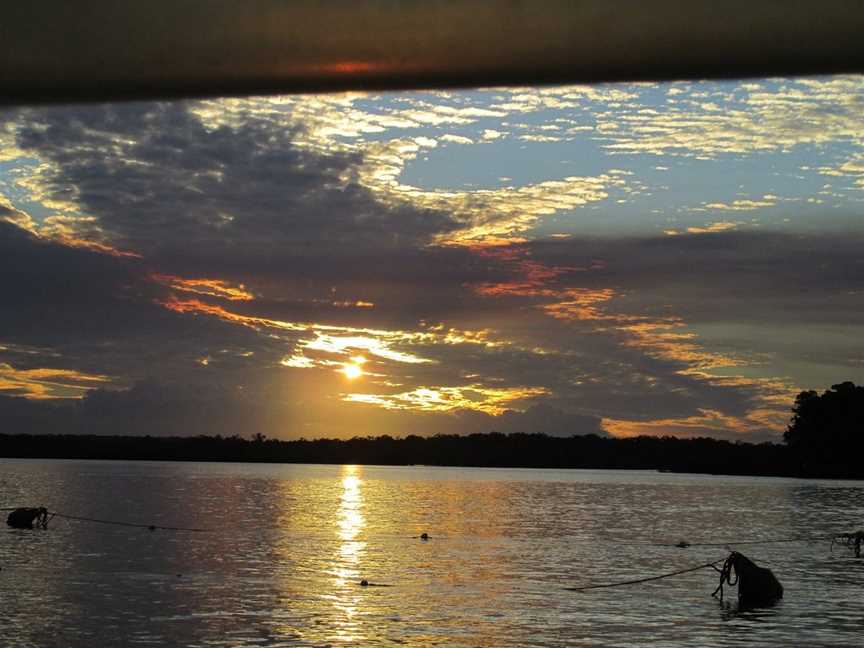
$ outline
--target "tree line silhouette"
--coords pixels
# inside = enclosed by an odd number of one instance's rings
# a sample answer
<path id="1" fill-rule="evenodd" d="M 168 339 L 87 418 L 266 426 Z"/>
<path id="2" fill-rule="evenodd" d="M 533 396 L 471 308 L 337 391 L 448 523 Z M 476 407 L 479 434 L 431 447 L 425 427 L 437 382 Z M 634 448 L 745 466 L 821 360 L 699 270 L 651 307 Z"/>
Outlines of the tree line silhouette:
<path id="1" fill-rule="evenodd" d="M 864 476 L 864 387 L 847 381 L 833 386 L 820 396 L 816 391 L 809 390 L 799 393 L 792 408 L 793 416 L 783 438 L 790 448 L 795 464 L 795 473 L 803 475 Z"/>
<path id="2" fill-rule="evenodd" d="M 362 464 L 550 468 L 651 469 L 664 471 L 724 474 L 864 478 L 861 459 L 864 439 L 864 388 L 847 382 L 833 387 L 820 396 L 814 391 L 801 392 L 794 403 L 792 420 L 784 436 L 786 444 L 733 442 L 711 438 L 638 437 L 614 438 L 592 434 L 560 437 L 537 433 L 444 434 L 428 437 L 411 435 L 401 438 L 385 436 L 342 439 L 290 440 L 269 439 L 259 433 L 248 439 L 237 435 L 180 437 L 60 434 L 0 434 L 0 456 L 8 457 L 140 460 L 217 461 Z"/>
<path id="3" fill-rule="evenodd" d="M 180 437 L 75 435 L 0 435 L 0 446 L 4 457 L 80 458 L 87 459 L 274 462 L 399 465 L 419 464 L 449 466 L 568 468 L 645 469 L 732 474 L 790 474 L 784 446 L 774 444 L 733 443 L 710 438 L 688 439 L 649 437 L 618 439 L 594 435 L 554 437 L 539 433 L 492 434 L 393 437 L 389 436 L 285 441 L 257 435 L 253 438 L 213 436 Z"/>

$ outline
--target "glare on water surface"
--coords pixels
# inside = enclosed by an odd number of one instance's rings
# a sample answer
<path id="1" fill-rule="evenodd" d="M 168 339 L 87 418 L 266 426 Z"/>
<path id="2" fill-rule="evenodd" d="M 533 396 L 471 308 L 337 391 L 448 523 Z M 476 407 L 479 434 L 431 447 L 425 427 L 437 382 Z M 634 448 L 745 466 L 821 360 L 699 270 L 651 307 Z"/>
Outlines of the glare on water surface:
<path id="1" fill-rule="evenodd" d="M 643 578 L 725 557 L 726 548 L 695 546 L 685 550 L 650 543 L 814 536 L 858 523 L 864 514 L 861 483 L 598 471 L 485 470 L 460 468 L 45 461 L 2 461 L 4 486 L 10 498 L 29 497 L 63 511 L 171 525 L 179 522 L 212 530 L 207 533 L 155 532 L 54 519 L 47 531 L 8 530 L 0 534 L 2 616 L 0 631 L 10 647 L 39 646 L 48 624 L 62 646 L 123 645 L 254 646 L 617 646 L 644 643 L 669 647 L 755 645 L 857 645 L 863 613 L 856 560 L 845 549 L 818 542 L 761 545 L 744 552 L 774 570 L 787 593 L 778 607 L 739 613 L 733 600 L 720 603 L 711 597 L 718 576 L 709 569 L 635 587 L 575 593 L 564 587 Z"/>

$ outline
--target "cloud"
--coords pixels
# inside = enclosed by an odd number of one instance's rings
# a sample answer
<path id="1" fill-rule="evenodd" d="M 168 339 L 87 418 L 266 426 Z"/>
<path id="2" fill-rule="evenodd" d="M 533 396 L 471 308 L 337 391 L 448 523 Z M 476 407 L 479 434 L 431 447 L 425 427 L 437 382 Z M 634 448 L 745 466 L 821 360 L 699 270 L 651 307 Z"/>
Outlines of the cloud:
<path id="1" fill-rule="evenodd" d="M 775 80 L 768 89 L 756 84 L 745 84 L 732 88 L 718 84 L 707 84 L 708 91 L 696 89 L 702 85 L 676 92 L 671 102 L 649 111 L 638 105 L 631 110 L 602 112 L 597 116 L 598 128 L 607 140 L 604 146 L 609 152 L 646 153 L 654 155 L 711 158 L 729 154 L 748 154 L 756 152 L 787 151 L 802 145 L 823 145 L 833 142 L 853 142 L 859 147 L 862 143 L 861 120 L 864 108 L 860 98 L 861 77 L 832 77 L 827 79 Z M 723 105 L 723 109 L 704 101 L 704 96 L 710 96 Z"/>
<path id="2" fill-rule="evenodd" d="M 726 221 L 716 221 L 718 222 L 709 223 L 703 226 L 697 226 L 687 227 L 684 231 L 674 229 L 664 230 L 664 234 L 671 236 L 679 235 L 683 233 L 690 234 L 704 234 L 734 230 L 741 224 L 740 222 Z"/>
<path id="3" fill-rule="evenodd" d="M 254 340 L 247 332 L 215 322 L 190 322 L 155 303 L 166 294 L 165 288 L 150 280 L 148 269 L 140 259 L 114 256 L 100 251 L 71 246 L 37 236 L 14 225 L 0 222 L 0 361 L 14 368 L 18 379 L 32 384 L 51 371 L 64 388 L 63 396 L 81 396 L 74 389 L 87 387 L 85 376 L 116 380 L 122 385 L 150 372 L 173 371 L 182 373 L 185 366 L 214 347 L 221 349 L 250 345 Z M 45 396 L 58 396 L 57 388 L 44 391 Z M 260 341 L 255 341 L 257 347 L 267 346 Z"/>
<path id="4" fill-rule="evenodd" d="M 29 110 L 19 118 L 17 145 L 49 163 L 38 179 L 45 198 L 73 203 L 80 214 L 90 217 L 85 234 L 92 239 L 96 232 L 116 246 L 129 249 L 153 259 L 184 258 L 228 261 L 241 249 L 246 256 L 288 257 L 293 253 L 331 253 L 343 249 L 375 251 L 419 244 L 457 226 L 445 212 L 416 208 L 405 203 L 383 203 L 358 181 L 358 170 L 364 161 L 361 153 L 346 151 L 321 152 L 298 144 L 302 127 L 286 115 L 276 116 L 247 113 L 233 125 L 206 126 L 185 104 L 125 104 L 79 108 Z M 424 147 L 433 140 L 420 138 Z M 83 225 L 69 224 L 73 231 Z"/>
<path id="5" fill-rule="evenodd" d="M 388 187 L 380 193 L 383 200 L 406 200 L 426 209 L 450 213 L 460 227 L 440 234 L 434 240 L 439 243 L 457 243 L 464 244 L 492 242 L 502 238 L 514 238 L 535 226 L 542 218 L 562 212 L 567 212 L 608 198 L 610 190 L 627 187 L 626 172 L 613 170 L 596 176 L 568 176 L 558 180 L 550 180 L 527 185 L 469 191 L 449 190 L 431 191 L 399 184 Z"/>
<path id="6" fill-rule="evenodd" d="M 565 275 L 586 289 L 613 288 L 620 297 L 615 306 L 629 304 L 635 309 L 676 315 L 690 322 L 695 318 L 709 322 L 749 321 L 772 322 L 847 322 L 861 297 L 859 292 L 864 284 L 864 266 L 861 262 L 861 236 L 853 233 L 791 233 L 747 230 L 704 233 L 684 237 L 572 238 L 535 242 L 528 246 L 534 260 L 553 267 L 580 266 L 591 260 L 601 260 L 592 271 Z"/>
<path id="7" fill-rule="evenodd" d="M 701 410 L 698 415 L 676 419 L 663 419 L 648 421 L 631 421 L 604 419 L 602 425 L 615 437 L 631 437 L 640 435 L 688 438 L 711 437 L 733 441 L 747 441 L 752 443 L 769 442 L 777 442 L 777 436 L 770 428 L 766 428 L 763 421 L 750 417 L 737 417 L 725 415 L 721 412 L 710 410 Z"/>
<path id="8" fill-rule="evenodd" d="M 474 410 L 500 416 L 508 410 L 507 405 L 515 401 L 530 399 L 546 394 L 547 390 L 541 387 L 519 387 L 491 388 L 480 385 L 470 384 L 461 387 L 433 386 L 425 386 L 406 392 L 389 394 L 348 393 L 343 398 L 349 402 L 364 403 L 397 410 L 449 412 L 456 410 Z"/>
<path id="9" fill-rule="evenodd" d="M 222 298 L 231 301 L 248 301 L 254 299 L 254 295 L 248 292 L 243 284 L 233 285 L 226 281 L 210 278 L 186 278 L 154 273 L 149 276 L 153 281 L 160 283 L 180 292 L 185 292 Z"/>
<path id="10" fill-rule="evenodd" d="M 864 285 L 858 234 L 780 233 L 725 219 L 686 223 L 671 236 L 587 236 L 574 226 L 569 237 L 525 241 L 538 226 L 558 227 L 562 216 L 594 215 L 615 230 L 618 200 L 635 201 L 656 189 L 640 179 L 639 165 L 585 160 L 596 169 L 522 181 L 493 170 L 509 186 L 475 190 L 428 190 L 401 179 L 409 161 L 474 143 L 485 153 L 550 138 L 592 138 L 615 151 L 715 158 L 831 141 L 859 145 L 850 125 L 860 111 L 845 85 L 784 82 L 784 96 L 772 102 L 760 95 L 762 87 L 682 87 L 648 107 L 642 99 L 660 94 L 651 87 L 519 91 L 496 89 L 459 97 L 375 100 L 363 95 L 23 110 L 4 133 L 30 161 L 0 209 L 0 367 L 7 393 L 43 397 L 90 395 L 76 411 L 109 429 L 124 408 L 142 413 L 159 406 L 187 427 L 165 423 L 166 430 L 259 429 L 272 436 L 468 431 L 596 431 L 688 434 L 777 437 L 793 390 L 806 378 L 862 369 L 855 354 Z M 691 199 L 698 209 L 757 213 L 787 199 L 738 187 L 731 195 Z M 823 166 L 820 172 L 857 178 L 854 153 Z M 349 380 L 341 369 L 362 355 L 364 372 Z M 45 402 L 39 412 L 68 411 L 62 403 Z M 846 96 L 833 113 L 826 108 L 836 93 Z M 520 123 L 501 121 L 516 112 Z"/>
<path id="11" fill-rule="evenodd" d="M 441 135 L 440 140 L 443 141 L 458 144 L 462 144 L 469 145 L 475 142 L 470 138 L 463 136 L 451 134 L 446 134 L 442 136 Z"/>
<path id="12" fill-rule="evenodd" d="M 812 387 L 812 376 L 860 375 L 859 363 L 838 350 L 851 341 L 864 293 L 864 271 L 860 255 L 861 237 L 829 234 L 809 235 L 749 231 L 695 234 L 685 237 L 594 239 L 567 238 L 522 244 L 520 255 L 509 254 L 511 268 L 523 278 L 476 286 L 482 295 L 496 296 L 504 309 L 525 301 L 572 331 L 569 345 L 563 333 L 537 337 L 562 357 L 570 353 L 595 363 L 566 387 L 554 383 L 553 358 L 546 357 L 550 370 L 546 384 L 558 398 L 578 398 L 581 412 L 622 412 L 616 416 L 602 415 L 613 433 L 680 433 L 691 428 L 715 435 L 724 424 L 729 435 L 775 437 L 788 420 L 788 406 L 798 387 Z M 706 423 L 702 410 L 720 413 Z M 506 248 L 496 252 L 502 260 L 508 256 Z M 599 361 L 605 352 L 610 362 Z M 532 264 L 523 263 L 529 253 Z"/>
<path id="13" fill-rule="evenodd" d="M 44 367 L 29 369 L 18 369 L 7 363 L 0 363 L 0 393 L 18 396 L 23 396 L 31 399 L 72 397 L 79 397 L 98 385 L 109 381 L 109 376 L 87 374 L 75 370 Z"/>
<path id="14" fill-rule="evenodd" d="M 290 418 L 290 408 L 286 408 L 281 400 L 273 400 L 246 394 L 244 390 L 211 382 L 186 385 L 180 382 L 164 383 L 150 379 L 141 381 L 124 390 L 93 389 L 79 399 L 70 399 L 64 402 L 46 400 L 38 401 L 0 396 L 0 416 L 11 423 L 16 433 L 118 434 L 169 436 L 221 435 L 228 436 L 236 434 L 248 436 L 263 430 L 280 430 L 279 422 Z"/>
<path id="15" fill-rule="evenodd" d="M 490 129 L 485 129 L 482 134 L 482 140 L 494 140 L 502 137 L 506 134 L 498 130 Z"/>
<path id="16" fill-rule="evenodd" d="M 14 225 L 24 230 L 31 232 L 35 230 L 36 226 L 32 218 L 24 212 L 14 207 L 6 197 L 0 194 L 0 223 L 5 223 Z"/>
<path id="17" fill-rule="evenodd" d="M 774 206 L 777 201 L 770 199 L 766 197 L 760 200 L 737 199 L 728 203 L 717 202 L 704 204 L 705 208 L 712 209 L 730 211 L 750 211 Z"/>
<path id="18" fill-rule="evenodd" d="M 158 373 L 175 375 L 179 384 L 243 392 L 238 412 L 260 407 L 268 416 L 261 429 L 275 437 L 327 432 L 325 423 L 341 428 L 317 410 L 334 407 L 345 418 L 375 409 L 394 413 L 383 420 L 392 431 L 446 429 L 478 430 L 482 423 L 503 431 L 533 431 L 523 413 L 550 406 L 571 424 L 554 426 L 562 431 L 604 419 L 611 433 L 684 433 L 695 430 L 742 435 L 775 436 L 784 421 L 795 385 L 766 378 L 779 373 L 764 356 L 789 341 L 782 355 L 789 359 L 808 354 L 793 335 L 812 335 L 813 327 L 853 321 L 860 309 L 864 275 L 857 271 L 861 241 L 850 237 L 789 235 L 772 232 L 723 232 L 679 238 L 588 239 L 572 238 L 458 251 L 483 260 L 487 275 L 464 288 L 477 291 L 470 313 L 461 313 L 467 328 L 417 324 L 405 329 L 378 329 L 274 317 L 275 301 L 234 298 L 238 285 L 214 279 L 192 279 L 188 286 L 173 276 L 156 280 L 143 261 L 62 245 L 7 224 L 0 229 L 4 310 L 0 331 L 7 359 L 0 359 L 20 383 L 56 382 L 72 389 L 95 387 L 85 377 L 115 377 L 109 394 Z M 368 375 L 349 385 L 337 370 L 358 353 L 368 358 Z M 752 332 L 737 333 L 742 325 L 780 331 L 754 347 Z M 840 341 L 820 354 L 826 363 L 845 363 Z M 188 424 L 198 405 L 177 413 Z M 262 401 L 276 394 L 280 405 L 275 411 Z M 768 362 L 762 378 L 747 374 Z M 446 318 L 458 321 L 445 302 Z M 412 419 L 426 412 L 431 418 Z"/>

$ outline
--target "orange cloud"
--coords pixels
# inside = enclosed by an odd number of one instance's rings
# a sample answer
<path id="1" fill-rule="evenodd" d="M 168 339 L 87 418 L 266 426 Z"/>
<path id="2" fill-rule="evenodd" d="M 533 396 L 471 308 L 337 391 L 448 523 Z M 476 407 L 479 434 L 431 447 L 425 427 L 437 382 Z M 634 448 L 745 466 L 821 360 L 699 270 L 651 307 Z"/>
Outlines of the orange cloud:
<path id="1" fill-rule="evenodd" d="M 788 404 L 797 391 L 793 386 L 783 381 L 734 375 L 719 375 L 717 370 L 743 367 L 749 364 L 747 359 L 710 351 L 700 344 L 696 333 L 687 330 L 685 322 L 679 316 L 657 317 L 608 312 L 609 303 L 620 295 L 614 288 L 563 288 L 556 286 L 556 279 L 564 273 L 602 268 L 602 262 L 593 262 L 589 268 L 569 268 L 548 266 L 528 258 L 523 245 L 497 245 L 474 247 L 477 254 L 494 258 L 516 269 L 517 278 L 508 282 L 473 285 L 474 291 L 483 296 L 520 296 L 542 298 L 545 303 L 534 306 L 551 317 L 565 321 L 597 322 L 597 330 L 613 331 L 621 335 L 623 346 L 639 350 L 651 357 L 672 362 L 679 366 L 677 373 L 717 387 L 733 387 L 749 389 L 754 392 L 754 405 L 743 417 L 734 417 L 707 410 L 698 416 L 679 419 L 645 421 L 605 420 L 606 429 L 619 436 L 631 436 L 641 434 L 666 434 L 678 436 L 710 435 L 771 430 L 781 430 L 788 420 Z"/>
<path id="2" fill-rule="evenodd" d="M 491 415 L 500 415 L 509 409 L 508 404 L 518 401 L 548 394 L 548 390 L 541 387 L 528 387 L 524 386 L 501 388 L 491 388 L 478 385 L 467 385 L 456 387 L 422 387 L 403 393 L 385 395 L 353 393 L 344 395 L 342 400 L 373 405 L 392 410 L 411 410 L 433 412 L 449 412 L 466 409 L 484 412 Z"/>
<path id="3" fill-rule="evenodd" d="M 188 299 L 182 300 L 172 295 L 164 300 L 157 300 L 158 304 L 170 310 L 180 313 L 204 314 L 217 317 L 226 321 L 253 328 L 263 327 L 299 331 L 305 331 L 308 327 L 302 325 L 261 317 L 243 315 L 231 312 L 218 305 L 209 304 L 197 299 Z"/>
<path id="4" fill-rule="evenodd" d="M 82 239 L 63 236 L 56 239 L 59 243 L 67 246 L 85 249 L 120 258 L 142 258 L 140 254 L 130 251 L 119 250 L 107 244 L 96 241 Z"/>
<path id="5" fill-rule="evenodd" d="M 232 301 L 248 301 L 254 299 L 254 295 L 248 292 L 243 284 L 232 285 L 228 282 L 222 280 L 205 278 L 196 278 L 188 279 L 172 275 L 152 273 L 149 278 L 159 283 L 167 286 L 175 290 L 222 298 Z"/>
<path id="6" fill-rule="evenodd" d="M 695 333 L 676 330 L 686 326 L 679 318 L 670 317 L 665 319 L 645 320 L 626 325 L 619 328 L 631 336 L 624 344 L 629 347 L 642 349 L 650 356 L 678 362 L 689 366 L 682 374 L 695 375 L 696 371 L 720 367 L 744 367 L 747 363 L 741 359 L 708 351 L 699 344 Z"/>
<path id="7" fill-rule="evenodd" d="M 11 392 L 29 399 L 65 398 L 80 397 L 85 392 L 101 383 L 105 383 L 111 380 L 108 376 L 96 374 L 89 374 L 75 370 L 51 368 L 17 369 L 8 363 L 0 363 L 0 392 Z"/>
<path id="8" fill-rule="evenodd" d="M 614 297 L 616 293 L 612 288 L 597 289 L 575 288 L 559 292 L 556 296 L 563 300 L 539 307 L 545 312 L 556 319 L 571 320 L 598 320 L 611 318 L 599 309 L 598 305 L 608 301 Z"/>
<path id="9" fill-rule="evenodd" d="M 717 411 L 700 409 L 700 414 L 689 417 L 673 419 L 661 419 L 649 421 L 635 421 L 616 419 L 603 419 L 602 423 L 607 432 L 617 437 L 653 436 L 695 437 L 702 436 L 715 436 L 730 432 L 744 436 L 755 427 L 744 418 L 729 416 Z"/>
<path id="10" fill-rule="evenodd" d="M 528 258 L 530 253 L 524 246 L 497 242 L 493 244 L 469 246 L 478 255 L 509 265 L 516 275 L 516 279 L 506 282 L 475 284 L 472 288 L 478 295 L 491 297 L 500 296 L 544 296 L 551 297 L 560 293 L 547 287 L 549 284 L 562 275 L 575 272 L 582 272 L 603 268 L 604 264 L 600 261 L 594 261 L 587 267 L 553 266 Z"/>

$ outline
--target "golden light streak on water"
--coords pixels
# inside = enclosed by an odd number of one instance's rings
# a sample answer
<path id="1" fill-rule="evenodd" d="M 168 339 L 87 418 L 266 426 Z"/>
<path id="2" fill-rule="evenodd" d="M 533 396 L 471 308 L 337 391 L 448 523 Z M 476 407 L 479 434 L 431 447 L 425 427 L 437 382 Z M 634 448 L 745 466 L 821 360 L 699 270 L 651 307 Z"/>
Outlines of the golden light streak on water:
<path id="1" fill-rule="evenodd" d="M 332 603 L 339 612 L 335 640 L 346 643 L 355 642 L 363 637 L 358 632 L 361 627 L 357 618 L 362 594 L 359 584 L 363 577 L 360 572 L 360 567 L 367 542 L 357 539 L 365 526 L 363 511 L 364 506 L 360 468 L 354 465 L 344 465 L 342 469 L 341 486 L 342 490 L 338 513 L 337 534 L 341 542 L 338 549 L 339 558 L 338 565 L 334 571 L 334 590 L 339 594 L 332 599 Z"/>

